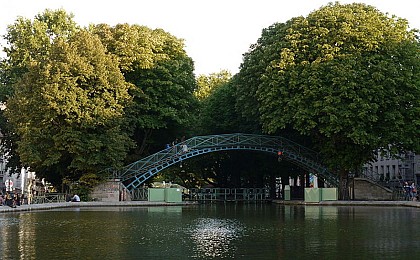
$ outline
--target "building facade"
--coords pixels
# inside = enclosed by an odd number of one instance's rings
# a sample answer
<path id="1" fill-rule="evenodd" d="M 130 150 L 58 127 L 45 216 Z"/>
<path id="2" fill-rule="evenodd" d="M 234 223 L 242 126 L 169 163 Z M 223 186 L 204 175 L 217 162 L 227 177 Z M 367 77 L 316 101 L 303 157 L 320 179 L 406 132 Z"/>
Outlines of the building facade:
<path id="1" fill-rule="evenodd" d="M 23 193 L 27 194 L 31 192 L 32 189 L 34 189 L 36 177 L 34 172 L 29 171 L 28 169 L 22 168 L 19 173 L 10 174 L 10 170 L 7 167 L 7 154 L 1 153 L 0 156 L 0 194 L 4 194 L 7 192 L 17 192 L 21 194 Z M 3 136 L 0 131 L 0 141 Z"/>
<path id="2" fill-rule="evenodd" d="M 375 180 L 387 183 L 392 187 L 401 186 L 404 182 L 415 183 L 418 187 L 420 184 L 420 156 L 410 152 L 404 155 L 399 156 L 398 158 L 394 158 L 388 155 L 378 155 L 375 161 L 368 164 L 364 165 L 364 175 Z"/>

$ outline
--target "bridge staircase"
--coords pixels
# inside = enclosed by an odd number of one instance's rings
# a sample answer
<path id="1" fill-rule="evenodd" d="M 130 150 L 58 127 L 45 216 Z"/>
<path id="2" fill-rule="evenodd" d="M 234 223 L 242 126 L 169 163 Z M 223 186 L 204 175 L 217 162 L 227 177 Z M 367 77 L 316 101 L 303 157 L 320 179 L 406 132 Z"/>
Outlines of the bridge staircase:
<path id="1" fill-rule="evenodd" d="M 365 179 L 378 186 L 385 190 L 388 190 L 392 195 L 393 200 L 403 200 L 404 198 L 404 192 L 403 188 L 404 180 L 400 178 L 396 178 L 391 180 L 386 178 L 381 177 L 381 176 L 378 172 L 365 168 L 360 171 L 362 172 L 356 174 L 355 178 L 364 179 Z M 399 171 L 398 176 L 402 176 L 400 172 Z"/>

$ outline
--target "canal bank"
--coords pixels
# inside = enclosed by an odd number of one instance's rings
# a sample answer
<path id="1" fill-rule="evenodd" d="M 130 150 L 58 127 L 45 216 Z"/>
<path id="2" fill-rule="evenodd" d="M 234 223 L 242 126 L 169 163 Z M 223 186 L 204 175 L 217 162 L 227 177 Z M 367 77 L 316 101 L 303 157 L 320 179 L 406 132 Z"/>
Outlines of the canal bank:
<path id="1" fill-rule="evenodd" d="M 389 207 L 387 206 L 402 207 L 413 207 L 420 208 L 420 202 L 416 201 L 337 201 L 329 201 L 311 202 L 307 202 L 299 200 L 291 200 L 287 201 L 283 200 L 274 200 L 273 203 L 287 205 L 303 205 L 326 206 L 384 206 Z"/>
<path id="2" fill-rule="evenodd" d="M 15 209 L 7 206 L 0 206 L 0 213 L 33 211 L 54 209 L 61 208 L 95 207 L 140 207 L 163 206 L 187 206 L 200 204 L 198 202 L 192 201 L 186 201 L 179 203 L 156 202 L 142 201 L 123 201 L 119 202 L 71 202 L 53 203 L 37 204 L 17 206 Z M 372 206 L 395 207 L 411 207 L 420 208 L 420 202 L 414 201 L 331 201 L 309 202 L 298 200 L 292 200 L 288 201 L 280 200 L 275 200 L 271 202 L 275 204 L 288 205 L 322 206 Z"/>
<path id="3" fill-rule="evenodd" d="M 17 206 L 14 208 L 7 206 L 0 206 L 0 213 L 13 212 L 35 211 L 40 210 L 47 210 L 59 208 L 67 208 L 90 207 L 139 207 L 162 206 L 181 206 L 196 205 L 198 202 L 188 202 L 174 203 L 160 202 L 138 201 L 123 201 L 119 202 L 63 202 L 51 203 L 37 204 L 25 205 Z"/>

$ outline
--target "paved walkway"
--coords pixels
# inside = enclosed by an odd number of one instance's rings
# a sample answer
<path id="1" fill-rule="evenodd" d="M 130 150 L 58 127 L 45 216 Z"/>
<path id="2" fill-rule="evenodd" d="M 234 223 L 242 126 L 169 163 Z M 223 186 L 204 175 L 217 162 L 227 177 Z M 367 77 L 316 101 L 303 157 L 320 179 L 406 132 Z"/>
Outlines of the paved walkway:
<path id="1" fill-rule="evenodd" d="M 137 201 L 124 201 L 120 202 L 70 202 L 54 203 L 36 204 L 16 206 L 16 209 L 8 206 L 0 206 L 0 213 L 11 212 L 33 211 L 40 210 L 47 210 L 59 208 L 95 207 L 124 207 L 159 206 L 177 206 L 194 205 L 197 203 L 193 202 L 172 203 L 166 202 L 159 202 Z"/>
<path id="2" fill-rule="evenodd" d="M 158 206 L 177 206 L 196 205 L 198 202 L 191 202 L 187 201 L 180 203 L 154 202 L 142 201 L 125 201 L 121 202 L 73 202 L 53 203 L 37 204 L 17 206 L 15 209 L 8 206 L 0 206 L 0 213 L 13 212 L 35 211 L 40 210 L 47 210 L 59 208 L 84 207 L 135 207 Z M 324 206 L 392 206 L 415 207 L 420 208 L 420 202 L 406 201 L 322 201 L 318 203 L 316 202 L 308 202 L 297 200 L 284 201 L 282 200 L 276 200 L 272 203 L 288 205 L 301 205 Z"/>

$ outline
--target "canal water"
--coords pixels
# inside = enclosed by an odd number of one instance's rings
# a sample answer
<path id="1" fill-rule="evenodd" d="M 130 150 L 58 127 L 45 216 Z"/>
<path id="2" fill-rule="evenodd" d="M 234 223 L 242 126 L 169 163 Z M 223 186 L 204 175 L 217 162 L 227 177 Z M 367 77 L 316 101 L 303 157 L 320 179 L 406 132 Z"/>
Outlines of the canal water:
<path id="1" fill-rule="evenodd" d="M 232 204 L 156 207 L 113 207 L 71 208 L 43 211 L 0 214 L 0 259 L 420 259 L 420 209 L 414 208 L 390 207 L 295 206 L 270 204 Z"/>

